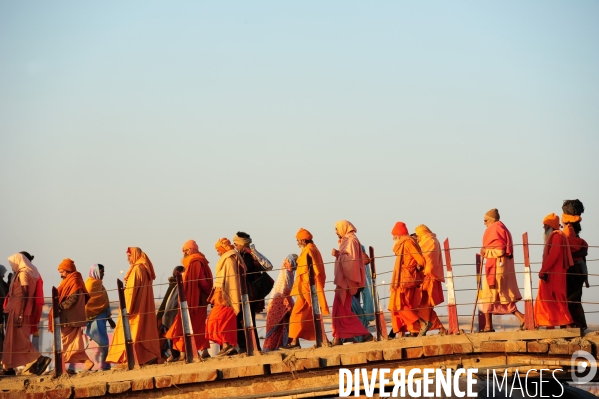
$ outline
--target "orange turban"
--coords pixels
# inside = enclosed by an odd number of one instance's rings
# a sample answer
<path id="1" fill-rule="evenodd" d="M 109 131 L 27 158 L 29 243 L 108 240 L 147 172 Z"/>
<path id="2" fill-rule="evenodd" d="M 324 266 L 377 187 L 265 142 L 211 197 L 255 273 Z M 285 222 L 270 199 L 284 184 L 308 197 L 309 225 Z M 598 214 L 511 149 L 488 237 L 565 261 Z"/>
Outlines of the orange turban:
<path id="1" fill-rule="evenodd" d="M 494 221 L 498 221 L 500 220 L 500 216 L 498 210 L 499 209 L 494 208 L 490 210 L 484 215 L 496 220 Z"/>
<path id="2" fill-rule="evenodd" d="M 559 230 L 560 228 L 559 218 L 555 213 L 551 213 L 544 218 L 543 223 L 543 224 L 548 226 L 554 229 L 555 230 Z"/>
<path id="3" fill-rule="evenodd" d="M 182 248 L 183 250 L 188 249 L 199 251 L 199 248 L 197 244 L 194 240 L 189 240 L 185 242 Z"/>
<path id="4" fill-rule="evenodd" d="M 220 238 L 215 244 L 215 249 L 219 250 L 219 249 L 225 252 L 226 252 L 235 248 L 234 247 L 231 243 L 229 239 L 225 238 Z"/>
<path id="5" fill-rule="evenodd" d="M 417 236 L 421 236 L 427 234 L 432 233 L 429 228 L 425 225 L 421 224 L 415 228 L 415 232 Z"/>
<path id="6" fill-rule="evenodd" d="M 407 235 L 409 234 L 406 226 L 405 223 L 401 222 L 397 222 L 392 230 L 391 234 L 394 236 L 400 236 Z"/>
<path id="7" fill-rule="evenodd" d="M 67 258 L 66 258 L 59 264 L 58 269 L 60 271 L 66 271 L 70 273 L 73 272 L 77 271 L 76 267 L 74 263 L 71 259 Z"/>
<path id="8" fill-rule="evenodd" d="M 581 222 L 582 220 L 581 216 L 577 215 L 571 215 L 563 213 L 562 216 L 562 223 L 566 224 L 567 223 L 574 223 Z"/>
<path id="9" fill-rule="evenodd" d="M 307 230 L 303 228 L 300 228 L 296 235 L 296 239 L 301 240 L 312 240 L 313 238 L 312 234 Z"/>

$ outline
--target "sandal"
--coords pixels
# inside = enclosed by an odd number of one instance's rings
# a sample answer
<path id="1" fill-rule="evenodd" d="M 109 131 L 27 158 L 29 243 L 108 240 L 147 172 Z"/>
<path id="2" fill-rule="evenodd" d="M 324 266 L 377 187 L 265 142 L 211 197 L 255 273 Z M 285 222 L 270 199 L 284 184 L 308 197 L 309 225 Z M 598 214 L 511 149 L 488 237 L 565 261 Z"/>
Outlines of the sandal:
<path id="1" fill-rule="evenodd" d="M 421 328 L 421 329 L 417 336 L 420 337 L 424 336 L 428 330 L 432 327 L 432 323 L 427 321 L 424 329 Z"/>

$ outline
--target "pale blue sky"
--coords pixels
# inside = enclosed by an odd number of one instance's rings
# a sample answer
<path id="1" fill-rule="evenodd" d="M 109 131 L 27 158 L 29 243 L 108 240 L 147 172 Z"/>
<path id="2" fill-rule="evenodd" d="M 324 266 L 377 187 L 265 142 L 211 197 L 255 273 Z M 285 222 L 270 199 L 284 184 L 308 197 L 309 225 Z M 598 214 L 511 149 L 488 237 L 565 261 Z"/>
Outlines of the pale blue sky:
<path id="1" fill-rule="evenodd" d="M 391 254 L 391 227 L 402 219 L 411 229 L 423 222 L 454 246 L 480 246 L 485 211 L 496 206 L 517 241 L 528 230 L 533 242 L 541 242 L 541 219 L 549 212 L 561 213 L 562 199 L 579 197 L 588 208 L 583 217 L 583 235 L 591 245 L 599 245 L 598 131 L 599 127 L 599 3 L 595 1 L 459 2 L 175 2 L 36 2 L 0 2 L 0 183 L 1 259 L 23 249 L 34 253 L 48 286 L 60 282 L 56 267 L 64 257 L 71 257 L 85 276 L 90 265 L 99 262 L 107 267 L 106 286 L 112 288 L 120 270 L 127 270 L 126 246 L 139 246 L 150 256 L 161 280 L 180 262 L 182 242 L 193 237 L 214 266 L 218 257 L 212 247 L 217 238 L 243 230 L 251 234 L 257 246 L 278 268 L 286 254 L 297 251 L 294 235 L 300 226 L 311 230 L 327 262 L 336 240 L 334 222 L 346 218 L 358 226 L 358 236 L 381 255 Z M 472 262 L 475 250 L 454 252 L 454 262 Z M 457 295 L 460 302 L 472 302 L 472 292 Z M 392 269 L 391 258 L 379 263 L 381 271 Z M 585 293 L 586 301 L 597 297 L 596 289 Z M 462 266 L 458 274 L 471 274 L 473 269 Z M 473 282 L 463 279 L 455 284 L 471 287 Z M 599 258 L 599 250 L 591 249 L 590 259 Z M 540 250 L 533 250 L 533 260 L 539 260 Z"/>

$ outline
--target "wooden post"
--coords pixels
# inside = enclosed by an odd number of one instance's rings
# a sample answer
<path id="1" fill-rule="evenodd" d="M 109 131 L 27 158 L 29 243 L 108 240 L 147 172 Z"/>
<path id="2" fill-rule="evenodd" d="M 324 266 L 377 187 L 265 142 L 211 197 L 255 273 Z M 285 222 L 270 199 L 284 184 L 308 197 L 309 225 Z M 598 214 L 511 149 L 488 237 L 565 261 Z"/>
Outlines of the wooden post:
<path id="1" fill-rule="evenodd" d="M 535 330 L 534 309 L 532 295 L 532 280 L 530 264 L 529 253 L 529 249 L 528 236 L 527 232 L 522 235 L 523 242 L 524 260 L 524 283 L 525 293 L 524 297 L 525 303 L 525 310 L 524 314 L 525 318 L 524 323 L 524 328 L 527 330 Z"/>
<path id="2" fill-rule="evenodd" d="M 125 288 L 123 282 L 119 279 L 117 279 L 117 292 L 118 292 L 121 320 L 123 327 L 125 342 L 125 347 L 127 359 L 128 367 L 129 370 L 132 370 L 138 363 L 136 355 L 134 348 L 134 344 L 132 338 L 131 330 L 128 317 L 128 313 L 126 307 L 126 303 L 124 293 Z"/>
<path id="3" fill-rule="evenodd" d="M 246 278 L 246 269 L 241 269 L 238 274 L 239 284 L 241 292 L 241 297 L 243 317 L 243 326 L 246 339 L 246 348 L 248 356 L 253 356 L 257 350 L 257 344 L 255 336 L 255 328 L 252 320 Z M 239 253 L 238 256 L 242 257 Z"/>
<path id="4" fill-rule="evenodd" d="M 193 328 L 190 321 L 189 311 L 184 288 L 182 281 L 182 277 L 180 272 L 176 272 L 176 280 L 178 291 L 178 297 L 180 305 L 180 313 L 183 330 L 185 347 L 186 363 L 192 363 L 198 356 L 196 344 L 193 335 Z"/>
<path id="5" fill-rule="evenodd" d="M 63 354 L 62 350 L 61 329 L 59 312 L 58 293 L 57 288 L 52 287 L 52 302 L 53 316 L 54 344 L 54 352 L 55 372 L 55 376 L 60 377 L 65 371 L 65 366 Z M 30 326 L 24 326 L 28 328 Z"/>
<path id="6" fill-rule="evenodd" d="M 375 257 L 374 248 L 370 245 L 369 250 L 370 263 L 372 282 L 372 294 L 374 306 L 377 337 L 377 341 L 388 340 L 388 336 L 385 317 L 383 312 L 381 309 L 380 300 L 377 289 L 376 282 L 376 274 Z"/>
<path id="7" fill-rule="evenodd" d="M 448 238 L 444 242 L 444 251 L 445 255 L 447 276 L 446 279 L 446 284 L 448 296 L 448 334 L 459 334 L 459 327 L 457 311 L 455 294 L 453 277 L 452 270 L 450 250 Z"/>
<path id="8" fill-rule="evenodd" d="M 316 340 L 316 347 L 322 347 L 324 343 L 328 345 L 328 339 L 325 332 L 324 325 L 319 302 L 318 297 L 317 289 L 315 284 L 315 280 L 313 268 L 313 262 L 312 258 L 308 254 L 307 258 L 311 300 L 312 304 L 312 312 L 313 316 Z"/>
<path id="9" fill-rule="evenodd" d="M 477 277 L 476 302 L 478 302 L 478 297 L 480 293 L 482 281 L 482 259 L 480 254 L 476 254 L 476 271 Z M 478 332 L 483 331 L 486 327 L 486 322 L 484 314 L 479 307 L 478 312 Z"/>

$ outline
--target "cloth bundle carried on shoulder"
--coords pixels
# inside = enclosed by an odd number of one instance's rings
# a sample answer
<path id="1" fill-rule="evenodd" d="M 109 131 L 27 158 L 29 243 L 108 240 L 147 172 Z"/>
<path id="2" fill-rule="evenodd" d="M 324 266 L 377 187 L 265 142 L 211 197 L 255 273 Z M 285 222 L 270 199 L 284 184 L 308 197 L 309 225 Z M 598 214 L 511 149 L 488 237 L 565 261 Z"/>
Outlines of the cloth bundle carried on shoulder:
<path id="1" fill-rule="evenodd" d="M 271 262 L 262 254 L 257 250 L 256 249 L 254 244 L 250 244 L 250 248 L 252 257 L 255 259 L 264 271 L 268 271 L 273 270 L 273 266 Z"/>

